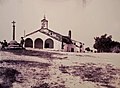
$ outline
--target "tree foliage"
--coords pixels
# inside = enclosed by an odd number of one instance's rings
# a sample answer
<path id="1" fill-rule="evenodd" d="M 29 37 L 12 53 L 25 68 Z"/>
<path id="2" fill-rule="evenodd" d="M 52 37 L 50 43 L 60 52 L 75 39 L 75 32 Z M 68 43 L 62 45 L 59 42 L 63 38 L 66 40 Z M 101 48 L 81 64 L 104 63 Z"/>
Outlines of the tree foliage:
<path id="1" fill-rule="evenodd" d="M 120 49 L 120 43 L 115 41 L 112 41 L 112 37 L 110 34 L 109 36 L 106 34 L 105 34 L 100 37 L 96 37 L 94 38 L 95 42 L 96 43 L 92 46 L 96 49 L 97 49 L 97 52 L 112 52 L 112 50 L 115 46 L 116 47 Z"/>

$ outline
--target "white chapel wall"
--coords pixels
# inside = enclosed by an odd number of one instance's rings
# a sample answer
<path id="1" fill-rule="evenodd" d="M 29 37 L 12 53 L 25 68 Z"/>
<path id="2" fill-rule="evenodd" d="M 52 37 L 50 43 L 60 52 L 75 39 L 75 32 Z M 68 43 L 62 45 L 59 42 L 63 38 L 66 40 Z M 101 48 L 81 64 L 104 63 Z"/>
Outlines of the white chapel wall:
<path id="1" fill-rule="evenodd" d="M 34 43 L 37 38 L 39 38 L 43 40 L 43 49 L 46 49 L 44 48 L 45 42 L 45 40 L 49 38 L 53 40 L 54 42 L 54 48 L 52 49 L 59 50 L 61 49 L 61 42 L 58 41 L 46 35 L 41 33 L 42 32 L 38 32 L 36 33 L 26 37 L 25 39 L 30 38 L 33 40 L 33 49 L 34 47 Z"/>

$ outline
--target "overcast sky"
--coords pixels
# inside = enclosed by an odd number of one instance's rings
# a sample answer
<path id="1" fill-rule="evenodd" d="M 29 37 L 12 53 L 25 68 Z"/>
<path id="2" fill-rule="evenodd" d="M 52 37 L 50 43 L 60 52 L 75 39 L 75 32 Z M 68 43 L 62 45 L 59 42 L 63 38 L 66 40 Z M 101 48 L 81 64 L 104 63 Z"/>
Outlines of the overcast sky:
<path id="1" fill-rule="evenodd" d="M 49 22 L 49 28 L 64 35 L 67 35 L 69 30 L 73 31 L 72 32 L 72 38 L 79 41 L 84 42 L 86 46 L 92 46 L 94 42 L 94 37 L 99 36 L 106 33 L 113 36 L 113 40 L 119 41 L 120 43 L 120 0 L 87 0 L 86 5 L 85 7 L 81 1 L 83 1 L 82 0 L 0 0 L 0 41 L 4 40 L 5 39 L 8 41 L 12 40 L 12 25 L 11 23 L 14 19 L 16 22 L 16 38 L 19 42 L 21 36 L 23 36 L 24 32 L 25 29 L 26 33 L 26 34 L 36 30 L 41 26 L 40 22 L 44 15 L 45 14 Z"/>

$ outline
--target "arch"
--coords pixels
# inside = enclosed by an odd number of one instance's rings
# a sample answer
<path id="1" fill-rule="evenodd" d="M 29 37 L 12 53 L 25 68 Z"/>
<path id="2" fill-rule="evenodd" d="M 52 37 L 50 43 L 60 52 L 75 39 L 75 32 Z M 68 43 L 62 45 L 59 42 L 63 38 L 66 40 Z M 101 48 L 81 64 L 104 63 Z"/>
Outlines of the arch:
<path id="1" fill-rule="evenodd" d="M 33 40 L 30 38 L 26 38 L 25 41 L 25 47 L 28 47 L 33 48 Z"/>
<path id="2" fill-rule="evenodd" d="M 34 43 L 34 48 L 44 49 L 43 48 L 43 40 L 41 38 L 37 38 Z"/>
<path id="3" fill-rule="evenodd" d="M 45 48 L 54 48 L 54 43 L 52 39 L 49 38 L 45 40 Z"/>

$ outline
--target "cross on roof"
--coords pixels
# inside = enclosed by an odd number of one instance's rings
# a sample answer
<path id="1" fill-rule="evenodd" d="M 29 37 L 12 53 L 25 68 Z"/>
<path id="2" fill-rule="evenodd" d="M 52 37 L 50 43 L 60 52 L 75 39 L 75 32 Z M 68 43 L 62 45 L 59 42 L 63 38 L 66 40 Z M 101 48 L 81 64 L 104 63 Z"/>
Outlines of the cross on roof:
<path id="1" fill-rule="evenodd" d="M 15 21 L 11 22 L 13 23 L 14 26 L 16 22 Z"/>

